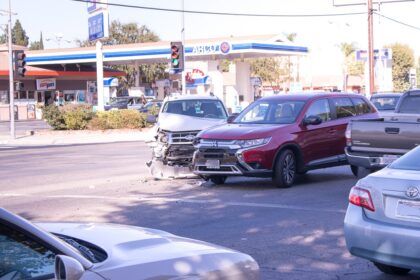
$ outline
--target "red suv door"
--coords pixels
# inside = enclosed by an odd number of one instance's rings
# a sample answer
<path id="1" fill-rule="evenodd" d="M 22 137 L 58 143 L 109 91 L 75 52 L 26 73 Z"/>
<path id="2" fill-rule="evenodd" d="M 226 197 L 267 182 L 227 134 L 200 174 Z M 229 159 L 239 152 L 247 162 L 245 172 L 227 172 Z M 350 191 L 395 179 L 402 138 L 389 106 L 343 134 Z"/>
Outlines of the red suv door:
<path id="1" fill-rule="evenodd" d="M 309 116 L 319 116 L 323 123 L 316 125 L 302 125 L 302 130 L 300 133 L 300 137 L 299 142 L 301 146 L 304 157 L 304 162 L 308 165 L 325 163 L 333 159 L 330 158 L 335 155 L 333 147 L 336 141 L 335 136 L 336 132 L 335 123 L 333 119 L 333 115 L 330 106 L 330 104 L 327 98 L 321 98 L 313 101 L 309 106 L 305 114 L 305 118 Z"/>

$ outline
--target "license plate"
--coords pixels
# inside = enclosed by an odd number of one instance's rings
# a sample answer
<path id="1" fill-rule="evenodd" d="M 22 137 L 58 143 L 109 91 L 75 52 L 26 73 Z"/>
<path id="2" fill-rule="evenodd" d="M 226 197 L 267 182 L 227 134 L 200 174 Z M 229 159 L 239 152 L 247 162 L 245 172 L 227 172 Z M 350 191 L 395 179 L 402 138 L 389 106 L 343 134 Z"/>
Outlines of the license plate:
<path id="1" fill-rule="evenodd" d="M 380 164 L 387 165 L 391 163 L 400 157 L 396 155 L 383 155 L 383 156 L 379 158 Z"/>
<path id="2" fill-rule="evenodd" d="M 220 169 L 220 161 L 218 160 L 207 160 L 206 163 L 206 168 L 211 169 Z"/>
<path id="3" fill-rule="evenodd" d="M 414 219 L 419 219 L 420 221 L 420 202 L 418 201 L 413 201 L 400 200 L 398 203 L 397 208 L 396 215 L 400 217 Z"/>

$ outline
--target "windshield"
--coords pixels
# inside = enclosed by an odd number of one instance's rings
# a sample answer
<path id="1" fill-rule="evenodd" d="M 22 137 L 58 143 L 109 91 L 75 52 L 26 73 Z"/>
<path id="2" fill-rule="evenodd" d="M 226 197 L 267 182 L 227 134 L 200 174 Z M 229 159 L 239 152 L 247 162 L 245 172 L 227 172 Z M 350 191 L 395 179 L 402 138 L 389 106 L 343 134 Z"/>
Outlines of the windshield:
<path id="1" fill-rule="evenodd" d="M 392 163 L 388 167 L 392 169 L 413 170 L 420 171 L 420 160 L 419 162 L 420 154 L 420 147 L 417 147 Z"/>
<path id="2" fill-rule="evenodd" d="M 399 97 L 397 96 L 392 96 L 388 97 L 373 97 L 372 96 L 371 101 L 376 108 L 380 111 L 387 110 L 395 110 L 396 105 L 399 99 Z"/>
<path id="3" fill-rule="evenodd" d="M 177 100 L 175 101 L 168 101 L 165 106 L 162 112 L 189 116 L 203 118 L 222 119 L 226 119 L 227 115 L 223 105 L 220 100 Z"/>
<path id="4" fill-rule="evenodd" d="M 279 101 L 266 101 L 256 102 L 252 104 L 241 113 L 236 119 L 234 123 L 242 123 L 265 124 L 289 124 L 294 122 L 302 109 L 305 103 L 304 101 L 277 100 Z"/>

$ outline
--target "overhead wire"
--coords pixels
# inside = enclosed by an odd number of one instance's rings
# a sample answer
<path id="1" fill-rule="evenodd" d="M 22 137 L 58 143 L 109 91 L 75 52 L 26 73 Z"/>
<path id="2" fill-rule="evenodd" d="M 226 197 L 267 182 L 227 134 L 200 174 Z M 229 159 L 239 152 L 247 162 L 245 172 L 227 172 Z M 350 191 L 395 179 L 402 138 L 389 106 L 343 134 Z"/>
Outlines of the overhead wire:
<path id="1" fill-rule="evenodd" d="M 292 18 L 292 17 L 296 18 L 309 17 L 328 17 L 345 16 L 362 15 L 367 13 L 365 12 L 340 13 L 320 14 L 264 14 L 242 13 L 236 13 L 220 12 L 206 11 L 190 10 L 174 9 L 153 7 L 145 6 L 133 5 L 117 3 L 107 2 L 107 3 L 99 1 L 96 1 L 97 4 L 105 4 L 111 6 L 130 8 L 159 11 L 170 12 L 184 13 L 193 14 L 218 15 L 219 16 L 235 16 L 258 17 L 287 17 Z M 91 3 L 91 0 L 69 0 L 75 2 Z"/>
<path id="2" fill-rule="evenodd" d="M 420 31 L 420 27 L 419 27 L 405 23 L 401 21 L 384 15 L 376 12 L 373 13 L 375 14 L 390 21 L 394 22 L 407 27 L 418 30 Z"/>

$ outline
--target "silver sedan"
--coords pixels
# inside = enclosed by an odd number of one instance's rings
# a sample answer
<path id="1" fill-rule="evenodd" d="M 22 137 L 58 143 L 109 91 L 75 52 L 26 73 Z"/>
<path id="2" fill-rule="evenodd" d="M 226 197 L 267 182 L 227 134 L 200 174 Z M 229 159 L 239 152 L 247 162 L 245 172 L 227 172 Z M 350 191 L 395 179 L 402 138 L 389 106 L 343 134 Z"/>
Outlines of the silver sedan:
<path id="1" fill-rule="evenodd" d="M 372 261 L 378 269 L 385 273 L 397 275 L 407 274 L 411 270 L 420 270 L 420 147 L 417 147 L 387 167 L 362 179 L 350 190 L 349 203 L 344 222 L 344 228 L 347 247 L 351 254 Z"/>
<path id="2" fill-rule="evenodd" d="M 0 207 L 0 280 L 41 279 L 82 280 L 125 279 L 222 279 L 239 280 L 246 279 L 253 280 L 259 279 L 259 266 L 249 255 L 200 241 L 177 236 L 158 230 L 128 226 L 105 224 L 46 223 L 35 225 L 16 215 Z"/>

